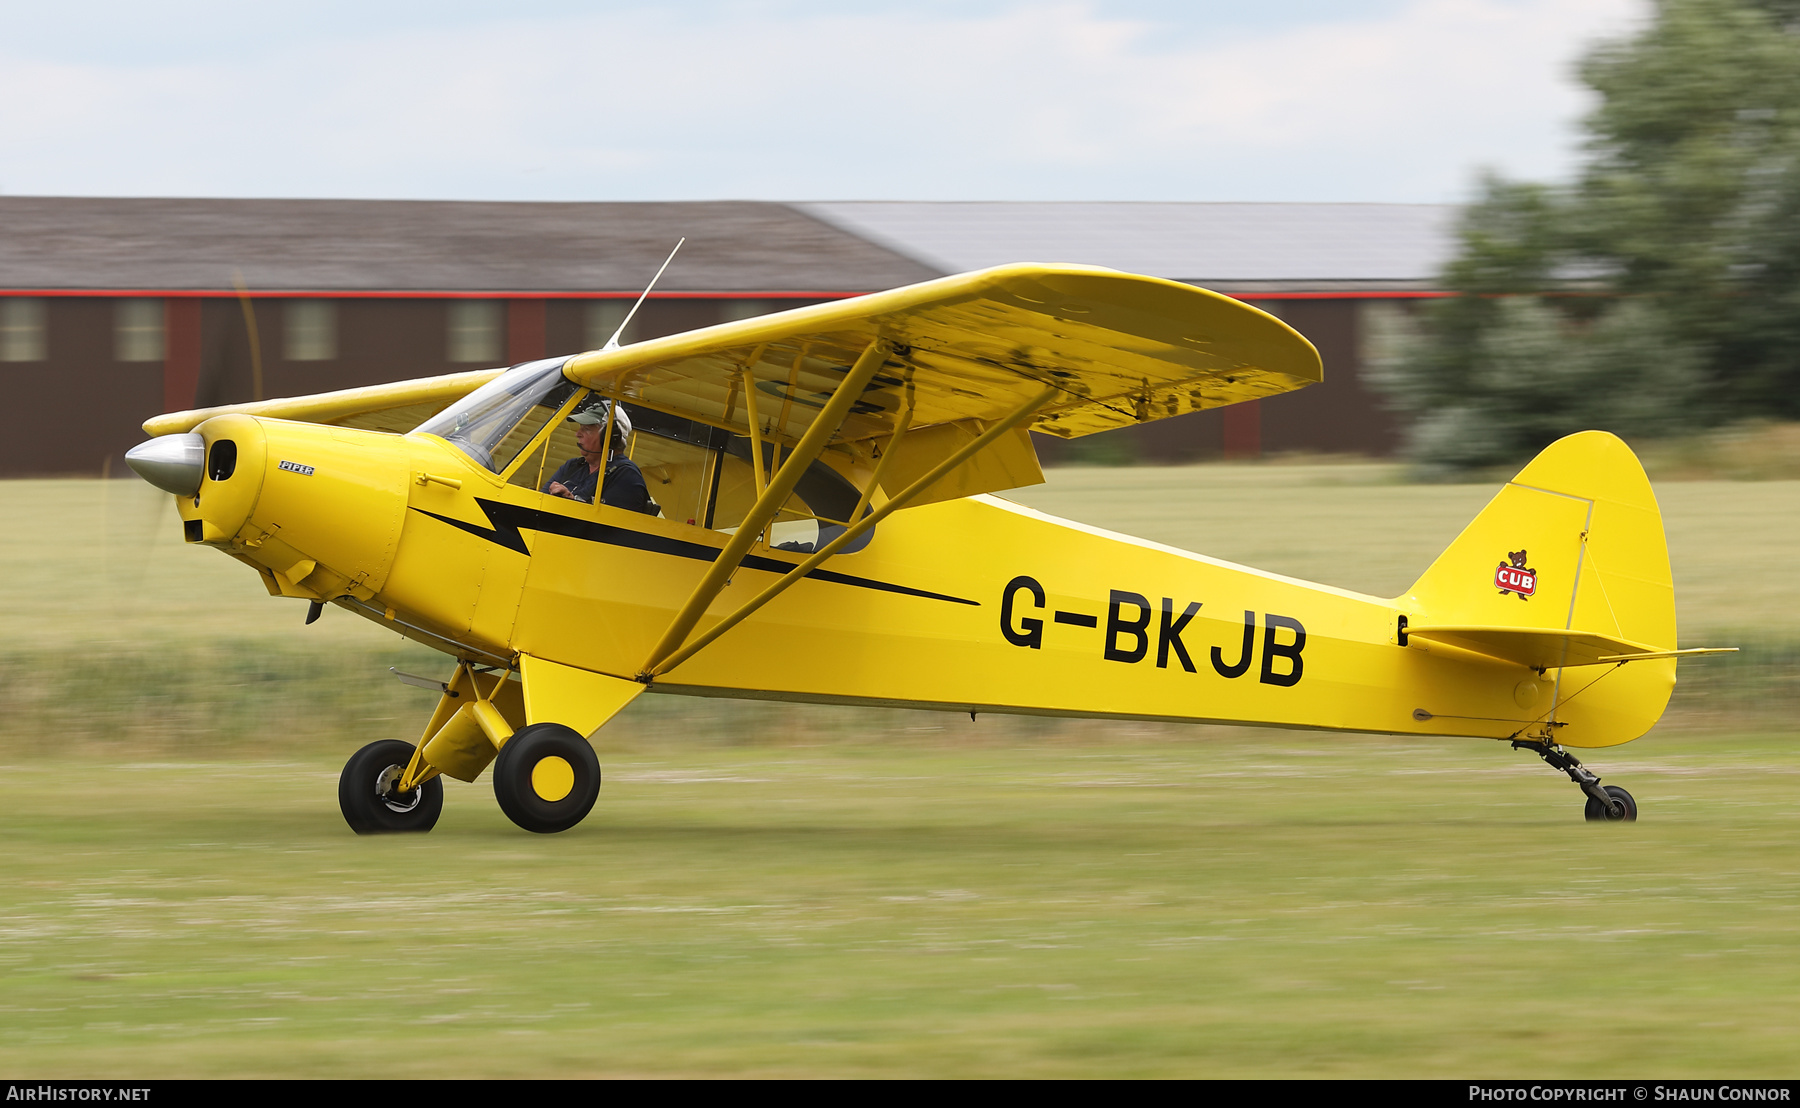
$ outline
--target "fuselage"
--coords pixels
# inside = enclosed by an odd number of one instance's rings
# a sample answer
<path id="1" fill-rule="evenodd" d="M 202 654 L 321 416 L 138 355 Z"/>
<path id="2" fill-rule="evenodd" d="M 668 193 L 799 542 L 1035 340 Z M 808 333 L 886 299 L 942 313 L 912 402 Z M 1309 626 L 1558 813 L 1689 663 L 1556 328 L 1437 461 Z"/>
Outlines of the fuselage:
<path id="1" fill-rule="evenodd" d="M 906 508 L 884 520 L 863 549 L 834 557 L 777 599 L 653 683 L 653 691 L 1075 716 L 1223 722 L 1356 731 L 1508 737 L 1546 714 L 1554 681 L 1521 666 L 1441 646 L 1402 642 L 1399 617 L 1410 614 L 1407 598 L 1384 599 L 1271 574 L 1049 516 L 989 495 Z M 508 667 L 522 654 L 625 679 L 638 676 L 654 646 L 730 536 L 689 523 L 558 498 L 499 478 L 435 435 L 397 435 L 228 415 L 201 425 L 209 443 L 229 436 L 237 453 L 235 472 L 178 501 L 189 533 L 256 567 L 273 593 L 338 603 L 464 659 Z M 703 632 L 804 557 L 759 545 L 695 628 Z"/>

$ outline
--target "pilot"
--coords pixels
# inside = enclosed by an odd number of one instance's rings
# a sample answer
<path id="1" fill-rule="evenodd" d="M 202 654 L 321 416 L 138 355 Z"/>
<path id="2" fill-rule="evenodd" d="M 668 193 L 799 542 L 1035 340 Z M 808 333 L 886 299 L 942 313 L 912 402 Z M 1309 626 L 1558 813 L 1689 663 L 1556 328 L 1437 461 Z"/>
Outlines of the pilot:
<path id="1" fill-rule="evenodd" d="M 568 419 L 576 425 L 576 438 L 581 454 L 564 462 L 541 491 L 591 504 L 597 484 L 602 486 L 601 502 L 607 505 L 649 514 L 658 512 L 639 467 L 623 453 L 631 433 L 631 424 L 625 409 L 621 405 L 614 420 L 612 450 L 607 451 L 602 443 L 612 402 L 606 399 L 596 399 L 578 408 Z M 604 465 L 604 483 L 599 480 Z"/>

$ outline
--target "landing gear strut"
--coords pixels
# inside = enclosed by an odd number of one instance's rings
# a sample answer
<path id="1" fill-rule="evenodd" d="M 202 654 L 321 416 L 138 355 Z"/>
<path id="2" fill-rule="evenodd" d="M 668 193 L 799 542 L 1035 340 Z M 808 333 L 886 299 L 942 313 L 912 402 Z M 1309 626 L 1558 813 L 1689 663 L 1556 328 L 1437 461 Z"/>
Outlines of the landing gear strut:
<path id="1" fill-rule="evenodd" d="M 1540 740 L 1512 740 L 1513 749 L 1527 749 L 1537 754 L 1554 768 L 1563 771 L 1587 796 L 1585 816 L 1588 821 L 1636 821 L 1638 807 L 1630 793 L 1618 786 L 1601 786 L 1599 777 L 1585 767 L 1569 752 L 1553 742 Z"/>

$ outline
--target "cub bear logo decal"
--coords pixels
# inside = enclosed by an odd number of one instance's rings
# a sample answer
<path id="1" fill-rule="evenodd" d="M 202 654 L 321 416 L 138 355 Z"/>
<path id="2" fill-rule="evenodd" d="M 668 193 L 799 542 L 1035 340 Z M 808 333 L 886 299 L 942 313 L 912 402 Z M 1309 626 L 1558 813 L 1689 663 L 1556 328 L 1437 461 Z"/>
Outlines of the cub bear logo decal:
<path id="1" fill-rule="evenodd" d="M 1494 575 L 1494 583 L 1501 594 L 1514 593 L 1523 601 L 1535 593 L 1537 578 L 1536 571 L 1526 566 L 1527 551 L 1522 549 L 1515 552 L 1508 552 L 1508 562 L 1499 563 Z"/>

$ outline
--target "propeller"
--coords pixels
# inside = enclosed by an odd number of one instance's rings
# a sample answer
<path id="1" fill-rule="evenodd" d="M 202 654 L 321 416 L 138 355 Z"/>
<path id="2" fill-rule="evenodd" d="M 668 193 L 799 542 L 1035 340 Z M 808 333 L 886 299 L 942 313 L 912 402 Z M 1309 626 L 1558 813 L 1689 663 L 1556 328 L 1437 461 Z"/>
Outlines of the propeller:
<path id="1" fill-rule="evenodd" d="M 252 399 L 257 402 L 264 399 L 264 380 L 259 335 L 252 301 L 240 271 L 233 270 L 233 283 L 237 290 L 240 307 L 244 318 L 249 345 L 252 368 Z"/>
<path id="2" fill-rule="evenodd" d="M 116 459 L 110 455 L 103 461 L 98 499 L 101 584 L 115 617 L 140 615 L 156 549 L 174 542 L 180 528 L 168 526 L 173 506 L 167 494 L 145 481 L 122 479 L 116 471 Z"/>

